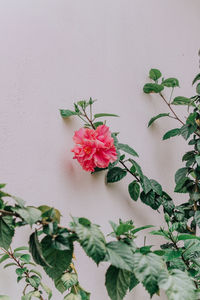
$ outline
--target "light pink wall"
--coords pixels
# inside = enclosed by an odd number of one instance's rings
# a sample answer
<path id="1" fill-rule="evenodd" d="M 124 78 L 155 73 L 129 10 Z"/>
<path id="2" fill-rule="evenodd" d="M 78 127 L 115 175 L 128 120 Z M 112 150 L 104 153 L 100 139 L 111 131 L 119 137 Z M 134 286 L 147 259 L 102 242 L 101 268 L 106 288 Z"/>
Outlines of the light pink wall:
<path id="1" fill-rule="evenodd" d="M 0 7 L 0 175 L 1 181 L 7 182 L 9 191 L 25 199 L 29 204 L 36 205 L 47 203 L 61 209 L 64 215 L 63 223 L 70 222 L 69 214 L 87 217 L 101 225 L 105 233 L 111 232 L 107 220 L 128 219 L 132 218 L 138 226 L 142 224 L 154 224 L 160 226 L 163 218 L 140 203 L 135 203 L 128 197 L 127 190 L 128 179 L 117 185 L 104 186 L 104 173 L 93 176 L 82 171 L 80 167 L 72 158 L 71 150 L 73 131 L 81 125 L 76 119 L 65 122 L 59 116 L 58 108 L 72 108 L 72 102 L 91 96 L 99 100 L 96 105 L 96 112 L 111 112 L 119 114 L 122 118 L 109 120 L 109 124 L 114 131 L 121 131 L 120 137 L 122 142 L 129 142 L 140 154 L 140 161 L 147 175 L 160 181 L 168 192 L 172 193 L 174 172 L 181 164 L 181 154 L 186 148 L 183 139 L 162 142 L 161 137 L 166 130 L 177 126 L 171 120 L 162 120 L 149 130 L 146 125 L 150 117 L 160 112 L 166 112 L 167 108 L 155 97 L 146 96 L 142 92 L 142 87 L 147 79 L 148 70 L 152 67 L 160 68 L 167 76 L 177 76 L 180 80 L 182 88 L 177 94 L 191 95 L 191 80 L 198 71 L 198 59 L 200 18 L 199 20 L 200 2 L 197 0 L 170 0 L 166 1 L 156 0 L 73 0 L 0 0 Z M 92 300 L 104 300 L 108 299 L 104 286 L 104 275 L 107 265 L 101 265 L 98 269 L 91 260 L 86 257 L 78 247 L 76 253 L 81 284 L 92 293 Z M 0 292 L 9 294 L 13 300 L 20 300 L 20 290 L 15 283 L 16 278 L 13 272 L 0 270 Z M 125 299 L 149 299 L 143 288 L 139 288 Z M 24 243 L 26 238 L 20 229 L 14 244 L 20 245 Z M 53 299 L 62 299 L 55 290 Z M 148 236 L 147 242 L 156 244 L 157 239 L 151 241 Z M 143 243 L 142 236 L 138 242 Z M 177 202 L 180 197 L 176 195 Z"/>

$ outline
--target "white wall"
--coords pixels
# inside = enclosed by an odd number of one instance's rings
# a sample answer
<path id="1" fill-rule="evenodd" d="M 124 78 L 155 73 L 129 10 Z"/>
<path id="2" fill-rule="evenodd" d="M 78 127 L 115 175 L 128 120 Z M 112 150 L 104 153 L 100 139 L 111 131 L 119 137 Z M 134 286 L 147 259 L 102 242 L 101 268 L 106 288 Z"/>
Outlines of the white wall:
<path id="1" fill-rule="evenodd" d="M 146 81 L 148 72 L 151 67 L 160 68 L 166 76 L 176 76 L 180 79 L 181 91 L 177 90 L 177 95 L 191 95 L 191 80 L 198 71 L 199 28 L 200 24 L 199 14 L 200 4 L 199 0 L 170 0 L 166 1 L 156 0 L 73 0 L 0 0 L 0 175 L 1 181 L 7 182 L 9 191 L 25 199 L 29 204 L 36 205 L 48 203 L 62 210 L 64 216 L 63 223 L 67 224 L 70 219 L 69 214 L 87 217 L 101 225 L 105 234 L 110 231 L 108 220 L 128 219 L 132 218 L 138 226 L 144 224 L 154 224 L 160 226 L 163 218 L 139 202 L 135 203 L 128 197 L 127 188 L 130 178 L 119 184 L 108 186 L 104 185 L 104 173 L 93 176 L 81 170 L 77 162 L 73 161 L 71 152 L 73 131 L 81 126 L 77 120 L 63 121 L 59 115 L 58 108 L 72 108 L 72 102 L 91 96 L 99 100 L 96 106 L 96 112 L 111 112 L 120 114 L 121 118 L 109 120 L 109 124 L 114 131 L 121 131 L 121 142 L 129 142 L 140 154 L 140 161 L 147 175 L 160 181 L 168 192 L 173 193 L 173 178 L 175 170 L 181 166 L 181 155 L 187 147 L 182 139 L 162 142 L 161 138 L 164 132 L 176 126 L 175 122 L 166 119 L 159 122 L 152 129 L 147 129 L 147 123 L 150 117 L 160 112 L 167 112 L 167 109 L 156 96 L 145 96 L 141 88 Z M 76 249 L 81 284 L 92 293 L 91 300 L 103 300 L 108 298 L 104 285 L 104 275 L 106 266 L 102 265 L 97 269 L 94 263 L 86 257 L 82 250 Z M 22 286 L 17 288 L 15 273 L 1 270 L 0 281 L 0 293 L 9 294 L 13 300 L 20 300 Z M 149 299 L 144 289 L 139 287 L 125 299 Z M 19 231 L 15 239 L 15 245 L 21 245 L 26 240 L 23 229 Z M 53 299 L 63 299 L 55 290 Z M 151 241 L 148 236 L 147 242 L 156 244 L 157 240 Z M 180 202 L 180 197 L 176 195 L 175 199 Z M 142 236 L 137 242 L 143 243 Z"/>

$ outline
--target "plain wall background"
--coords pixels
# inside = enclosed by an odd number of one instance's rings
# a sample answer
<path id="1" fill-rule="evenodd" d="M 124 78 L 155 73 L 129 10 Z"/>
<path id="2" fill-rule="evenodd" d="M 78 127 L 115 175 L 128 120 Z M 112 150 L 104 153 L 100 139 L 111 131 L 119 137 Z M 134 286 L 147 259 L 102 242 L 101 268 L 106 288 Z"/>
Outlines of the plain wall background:
<path id="1" fill-rule="evenodd" d="M 169 111 L 157 96 L 145 96 L 142 91 L 143 84 L 147 82 L 148 71 L 151 67 L 160 68 L 165 77 L 172 76 L 180 78 L 181 90 L 176 90 L 175 95 L 192 96 L 191 81 L 198 71 L 198 59 L 200 19 L 199 18 L 200 4 L 199 0 L 170 0 L 166 1 L 156 0 L 73 0 L 0 0 L 0 177 L 2 182 L 8 183 L 8 191 L 25 199 L 28 204 L 37 206 L 46 203 L 62 210 L 64 225 L 70 221 L 69 215 L 84 216 L 101 225 L 104 233 L 110 233 L 109 220 L 133 219 L 136 225 L 151 224 L 159 226 L 162 222 L 162 216 L 145 206 L 139 200 L 136 204 L 128 197 L 127 188 L 130 177 L 117 184 L 105 186 L 103 173 L 93 176 L 84 172 L 73 158 L 70 150 L 73 146 L 72 135 L 82 124 L 77 120 L 63 121 L 59 114 L 59 108 L 71 108 L 74 101 L 91 97 L 99 100 L 95 105 L 95 112 L 109 112 L 119 114 L 121 118 L 108 120 L 108 125 L 115 131 L 120 131 L 120 140 L 133 146 L 140 154 L 139 160 L 147 176 L 157 179 L 179 204 L 182 196 L 173 195 L 174 174 L 177 168 L 181 167 L 181 155 L 188 148 L 182 138 L 161 142 L 162 135 L 168 130 L 177 126 L 176 121 L 164 119 L 148 130 L 147 122 L 155 114 Z M 77 246 L 76 253 L 80 284 L 92 293 L 92 300 L 109 300 L 104 285 L 104 276 L 107 265 L 102 264 L 98 268 Z M 0 269 L 0 293 L 7 294 L 14 300 L 19 300 L 23 285 L 17 286 L 14 272 Z M 150 299 L 144 290 L 139 286 L 125 299 Z M 14 244 L 18 246 L 25 244 L 30 229 L 18 231 Z M 155 244 L 159 241 L 155 238 L 151 240 L 148 235 L 146 243 Z M 53 299 L 58 300 L 64 298 L 55 291 Z M 140 236 L 137 241 L 141 246 L 144 238 Z"/>

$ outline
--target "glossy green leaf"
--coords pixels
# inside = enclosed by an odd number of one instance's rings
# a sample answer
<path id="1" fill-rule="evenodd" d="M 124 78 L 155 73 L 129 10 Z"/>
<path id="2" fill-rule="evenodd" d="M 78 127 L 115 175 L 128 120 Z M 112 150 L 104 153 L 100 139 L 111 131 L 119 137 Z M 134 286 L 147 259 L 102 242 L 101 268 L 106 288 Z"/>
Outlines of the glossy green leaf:
<path id="1" fill-rule="evenodd" d="M 122 300 L 125 296 L 128 290 L 130 285 L 130 281 L 131 273 L 128 271 L 117 268 L 111 265 L 108 269 L 106 273 L 106 281 L 105 283 L 108 294 L 111 300 Z"/>
<path id="2" fill-rule="evenodd" d="M 186 234 L 179 234 L 177 238 L 179 240 L 177 241 L 187 240 L 194 239 L 195 240 L 199 240 L 200 242 L 200 237 L 194 235 Z"/>
<path id="3" fill-rule="evenodd" d="M 178 169 L 175 175 L 175 182 L 177 183 L 184 178 L 185 178 L 188 172 L 188 168 L 185 167 L 183 168 Z"/>
<path id="4" fill-rule="evenodd" d="M 164 86 L 160 84 L 154 83 L 148 83 L 144 85 L 143 89 L 144 93 L 148 93 L 146 94 L 153 93 L 160 93 L 164 88 Z"/>
<path id="5" fill-rule="evenodd" d="M 143 176 L 143 178 L 142 185 L 141 183 L 144 193 L 147 194 L 152 188 L 151 181 L 145 176 Z"/>
<path id="6" fill-rule="evenodd" d="M 78 294 L 71 293 L 67 295 L 64 297 L 64 300 L 82 300 L 81 296 L 82 295 Z"/>
<path id="7" fill-rule="evenodd" d="M 149 76 L 152 80 L 157 81 L 162 75 L 160 71 L 161 70 L 155 69 L 151 69 L 149 72 Z"/>
<path id="8" fill-rule="evenodd" d="M 197 299 L 195 293 L 195 287 L 193 282 L 188 275 L 184 272 L 180 270 L 172 270 L 170 273 L 166 270 L 161 270 L 159 276 L 159 287 L 164 290 L 165 290 L 167 296 L 169 300 L 195 300 Z"/>
<path id="9" fill-rule="evenodd" d="M 132 271 L 133 269 L 132 252 L 130 247 L 126 244 L 120 241 L 115 241 L 107 244 L 107 247 L 109 258 L 110 263 L 114 266 L 118 268 L 123 269 L 128 271 Z"/>
<path id="10" fill-rule="evenodd" d="M 140 186 L 137 181 L 134 181 L 130 183 L 128 187 L 129 194 L 131 198 L 135 201 L 137 201 L 138 198 L 140 194 Z"/>
<path id="11" fill-rule="evenodd" d="M 52 279 L 56 279 L 60 277 L 63 273 L 69 266 L 72 260 L 73 249 L 73 245 L 71 246 L 71 250 L 65 250 L 63 251 L 55 249 L 52 245 L 52 238 L 51 236 L 47 236 L 43 238 L 41 242 L 42 250 L 43 255 L 49 266 L 44 266 L 45 271 Z"/>
<path id="12" fill-rule="evenodd" d="M 191 106 L 189 105 L 195 106 L 191 99 L 189 98 L 184 97 L 180 96 L 176 97 L 175 97 L 172 102 L 171 104 L 176 105 L 184 105 Z"/>
<path id="13" fill-rule="evenodd" d="M 66 273 L 62 275 L 61 278 L 56 279 L 55 281 L 55 285 L 58 290 L 62 293 L 63 293 L 67 290 L 70 289 L 70 288 L 78 283 L 78 279 L 77 274 L 71 273 Z"/>
<path id="14" fill-rule="evenodd" d="M 150 179 L 151 186 L 153 191 L 157 192 L 155 193 L 157 194 L 161 196 L 162 196 L 162 192 L 163 193 L 161 185 L 155 180 L 154 179 Z"/>
<path id="15" fill-rule="evenodd" d="M 151 296 L 158 292 L 159 288 L 158 287 L 158 281 L 160 272 L 165 268 L 165 265 L 161 257 L 153 253 L 141 254 L 143 253 L 135 253 L 133 256 L 133 260 L 134 268 L 133 270 L 136 277 L 144 286 Z"/>
<path id="16" fill-rule="evenodd" d="M 154 122 L 155 121 L 160 118 L 165 117 L 171 115 L 168 113 L 163 113 L 159 114 L 151 118 L 148 124 L 148 127 L 151 126 Z"/>
<path id="17" fill-rule="evenodd" d="M 38 209 L 34 207 L 28 206 L 29 207 L 15 209 L 15 210 L 19 216 L 27 222 L 31 226 L 39 220 L 41 216 L 41 211 Z"/>
<path id="18" fill-rule="evenodd" d="M 118 143 L 118 145 L 119 149 L 133 156 L 137 156 L 138 158 L 138 155 L 136 151 L 128 145 L 126 144 Z"/>
<path id="19" fill-rule="evenodd" d="M 197 94 L 200 94 L 200 83 L 198 83 L 196 87 L 196 90 Z"/>
<path id="20" fill-rule="evenodd" d="M 178 79 L 174 78 L 167 78 L 169 79 L 165 79 L 162 83 L 164 86 L 169 87 L 179 87 L 179 83 Z"/>
<path id="21" fill-rule="evenodd" d="M 76 223 L 73 229 L 74 229 L 77 235 L 78 235 L 79 241 L 84 250 L 88 256 L 92 258 L 97 264 L 104 259 L 107 251 L 106 250 L 106 242 L 104 236 L 97 225 L 93 224 L 89 225 L 90 226 L 85 226 L 79 223 Z"/>
<path id="22" fill-rule="evenodd" d="M 107 183 L 113 183 L 119 181 L 124 178 L 127 174 L 127 171 L 119 167 L 115 167 L 111 169 L 110 169 L 107 174 Z"/>
<path id="23" fill-rule="evenodd" d="M 147 225 L 137 228 L 134 229 L 130 232 L 133 234 L 134 234 L 140 231 L 150 228 L 155 227 L 152 225 Z"/>
<path id="24" fill-rule="evenodd" d="M 199 228 L 200 228 L 200 211 L 196 211 L 194 217 L 196 223 Z"/>
<path id="25" fill-rule="evenodd" d="M 79 115 L 80 113 L 69 110 L 66 110 L 62 109 L 61 108 L 60 113 L 63 118 L 67 118 L 74 115 Z"/>
<path id="26" fill-rule="evenodd" d="M 169 139 L 169 138 L 180 135 L 180 129 L 178 128 L 174 128 L 176 129 L 173 129 L 165 133 L 163 137 L 163 140 Z"/>
<path id="27" fill-rule="evenodd" d="M 40 243 L 38 239 L 37 231 L 35 231 L 35 232 L 31 234 L 29 241 L 29 250 L 32 255 L 33 258 L 36 263 L 42 266 L 48 266 L 48 263 L 45 259 L 42 252 L 42 248 Z"/>
<path id="28" fill-rule="evenodd" d="M 12 224 L 12 222 L 13 218 L 9 216 L 0 216 L 0 247 L 1 247 L 7 250 L 9 248 L 12 241 L 12 237 L 14 236 L 14 228 Z"/>
<path id="29" fill-rule="evenodd" d="M 4 262 L 5 260 L 9 259 L 9 255 L 8 254 L 4 254 L 0 259 L 0 263 Z"/>
<path id="30" fill-rule="evenodd" d="M 200 155 L 196 155 L 195 158 L 195 159 L 197 163 L 199 167 L 200 165 Z"/>
<path id="31" fill-rule="evenodd" d="M 47 294 L 48 296 L 48 300 L 50 300 L 52 297 L 52 290 L 46 285 L 41 282 L 40 284 L 43 289 Z"/>
<path id="32" fill-rule="evenodd" d="M 193 86 L 197 81 L 199 81 L 200 80 L 200 73 L 196 75 L 192 83 Z"/>
<path id="33" fill-rule="evenodd" d="M 95 120 L 96 118 L 105 117 L 119 117 L 119 116 L 115 114 L 105 113 L 99 113 L 97 114 L 94 115 Z"/>

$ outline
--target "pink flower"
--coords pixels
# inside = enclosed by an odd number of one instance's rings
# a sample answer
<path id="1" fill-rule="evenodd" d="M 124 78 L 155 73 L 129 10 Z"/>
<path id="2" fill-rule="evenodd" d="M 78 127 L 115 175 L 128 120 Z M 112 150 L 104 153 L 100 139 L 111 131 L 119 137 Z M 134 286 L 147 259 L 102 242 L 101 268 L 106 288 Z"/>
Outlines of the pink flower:
<path id="1" fill-rule="evenodd" d="M 113 163 L 117 158 L 116 148 L 115 147 L 113 138 L 111 137 L 111 133 L 106 125 L 99 125 L 96 130 L 86 128 L 82 128 L 75 132 L 73 139 L 76 145 L 71 151 L 75 153 L 73 158 L 78 160 L 84 170 L 93 172 L 95 167 L 104 168 L 108 167 L 109 163 Z"/>

